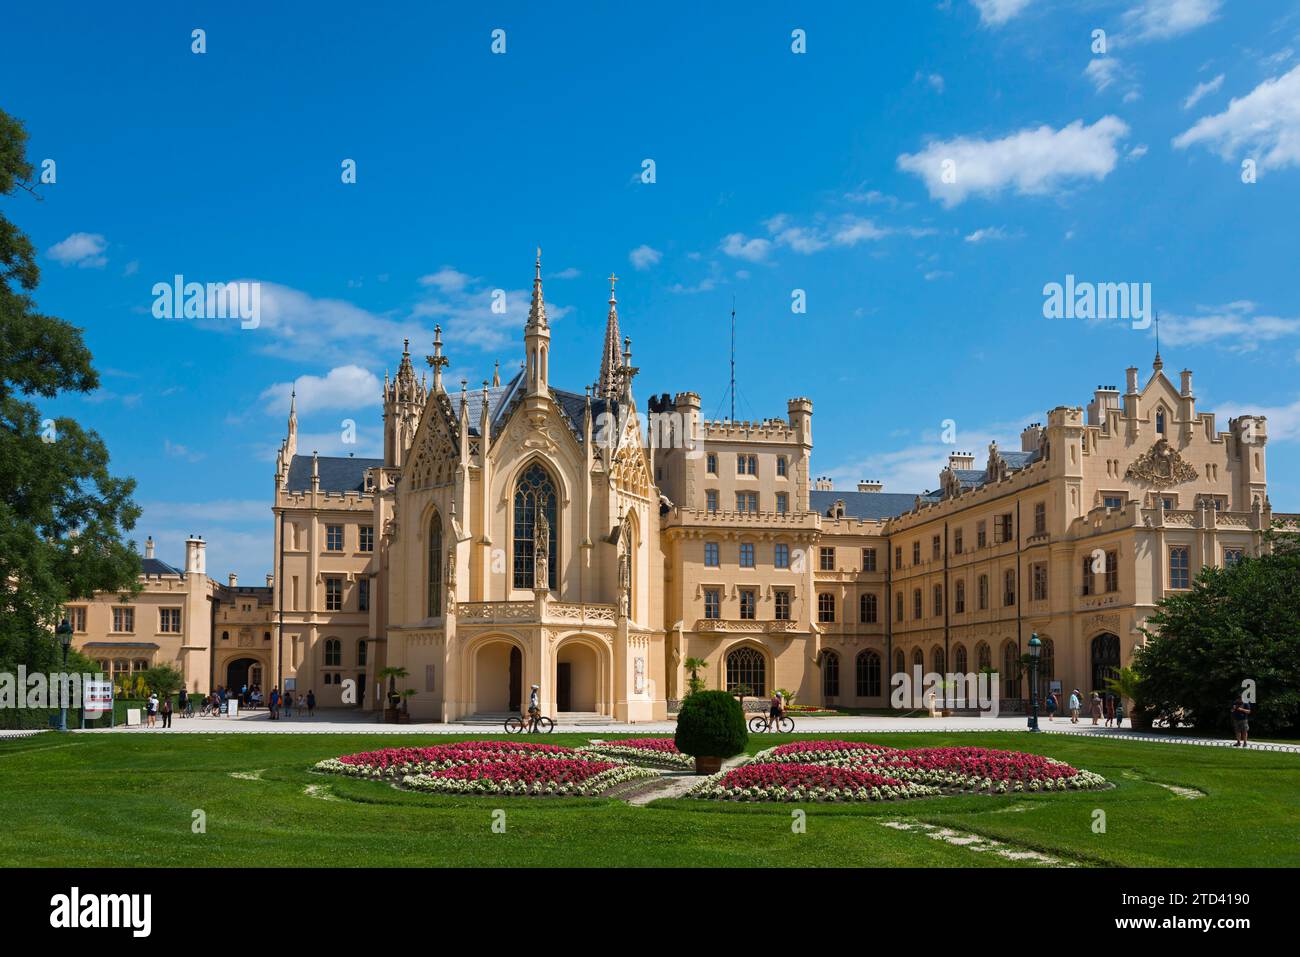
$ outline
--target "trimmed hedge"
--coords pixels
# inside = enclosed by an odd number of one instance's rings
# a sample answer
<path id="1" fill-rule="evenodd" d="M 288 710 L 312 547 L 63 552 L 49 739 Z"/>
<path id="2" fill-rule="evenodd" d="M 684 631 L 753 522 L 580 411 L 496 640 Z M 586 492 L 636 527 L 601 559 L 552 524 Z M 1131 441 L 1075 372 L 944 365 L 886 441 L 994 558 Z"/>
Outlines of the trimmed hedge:
<path id="1" fill-rule="evenodd" d="M 681 704 L 674 741 L 679 752 L 693 756 L 731 757 L 744 751 L 748 740 L 744 713 L 738 700 L 726 691 L 701 691 L 690 695 Z"/>

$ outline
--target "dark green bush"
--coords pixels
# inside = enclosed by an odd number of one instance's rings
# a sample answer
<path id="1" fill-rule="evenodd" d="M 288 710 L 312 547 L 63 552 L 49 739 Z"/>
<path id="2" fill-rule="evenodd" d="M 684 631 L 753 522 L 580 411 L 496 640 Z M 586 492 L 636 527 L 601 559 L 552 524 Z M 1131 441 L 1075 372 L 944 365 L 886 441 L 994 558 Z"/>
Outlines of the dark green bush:
<path id="1" fill-rule="evenodd" d="M 675 744 L 682 753 L 694 756 L 731 757 L 744 751 L 748 738 L 743 710 L 738 700 L 726 691 L 699 691 L 692 694 L 682 702 L 678 716 Z"/>

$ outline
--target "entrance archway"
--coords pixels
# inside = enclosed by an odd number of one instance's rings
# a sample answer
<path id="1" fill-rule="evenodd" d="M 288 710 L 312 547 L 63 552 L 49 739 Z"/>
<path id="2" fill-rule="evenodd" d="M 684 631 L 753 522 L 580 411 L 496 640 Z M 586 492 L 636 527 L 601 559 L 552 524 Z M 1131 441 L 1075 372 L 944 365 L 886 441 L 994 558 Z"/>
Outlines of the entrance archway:
<path id="1" fill-rule="evenodd" d="M 259 661 L 253 658 L 240 658 L 229 661 L 227 667 L 225 688 L 237 691 L 246 685 L 250 687 L 261 682 L 262 667 Z"/>
<path id="2" fill-rule="evenodd" d="M 522 697 L 522 654 L 519 648 L 509 641 L 490 641 L 479 648 L 475 658 L 475 699 L 477 711 L 481 713 L 519 713 Z"/>
<path id="3" fill-rule="evenodd" d="M 558 712 L 594 712 L 598 710 L 597 703 L 600 685 L 599 657 L 596 651 L 587 644 L 577 641 L 570 641 L 560 647 L 556 660 L 556 707 Z"/>
<path id="4" fill-rule="evenodd" d="M 1107 689 L 1106 679 L 1115 677 L 1120 667 L 1120 639 L 1112 633 L 1104 633 L 1094 638 L 1091 644 L 1092 690 L 1104 693 Z"/>

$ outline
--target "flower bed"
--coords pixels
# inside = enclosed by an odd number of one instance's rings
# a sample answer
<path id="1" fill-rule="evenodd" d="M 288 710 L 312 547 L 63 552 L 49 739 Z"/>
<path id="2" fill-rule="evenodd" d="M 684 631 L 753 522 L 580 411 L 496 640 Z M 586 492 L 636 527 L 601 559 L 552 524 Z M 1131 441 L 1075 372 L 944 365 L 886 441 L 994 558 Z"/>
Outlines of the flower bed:
<path id="1" fill-rule="evenodd" d="M 758 753 L 750 763 L 712 777 L 690 791 L 688 797 L 764 801 L 813 800 L 881 800 L 930 796 L 947 792 L 977 792 L 995 794 L 1098 789 L 1109 785 L 1102 776 L 1041 755 L 974 747 L 898 749 L 864 742 L 813 740 L 786 744 Z M 862 779 L 837 777 L 831 771 L 866 776 Z"/>
<path id="2" fill-rule="evenodd" d="M 389 748 L 323 760 L 314 767 L 319 771 L 366 778 L 397 780 L 409 775 L 432 772 L 460 766 L 499 762 L 504 760 L 534 757 L 562 757 L 577 760 L 595 760 L 586 754 L 561 746 L 507 741 L 469 741 L 437 746 L 413 748 Z"/>
<path id="3" fill-rule="evenodd" d="M 743 801 L 880 801 L 919 797 L 940 793 L 938 788 L 904 781 L 865 770 L 820 764 L 779 763 L 775 764 L 754 763 L 745 765 L 711 776 L 691 790 L 688 797 Z"/>
<path id="4" fill-rule="evenodd" d="M 655 772 L 628 764 L 571 757 L 508 757 L 496 762 L 469 764 L 404 777 L 401 782 L 406 788 L 436 793 L 532 796 L 596 796 L 621 783 L 641 777 L 655 777 Z"/>
<path id="5" fill-rule="evenodd" d="M 639 766 L 675 770 L 690 769 L 694 768 L 694 759 L 678 750 L 672 737 L 623 739 L 590 744 L 577 749 L 582 752 L 620 759 Z"/>

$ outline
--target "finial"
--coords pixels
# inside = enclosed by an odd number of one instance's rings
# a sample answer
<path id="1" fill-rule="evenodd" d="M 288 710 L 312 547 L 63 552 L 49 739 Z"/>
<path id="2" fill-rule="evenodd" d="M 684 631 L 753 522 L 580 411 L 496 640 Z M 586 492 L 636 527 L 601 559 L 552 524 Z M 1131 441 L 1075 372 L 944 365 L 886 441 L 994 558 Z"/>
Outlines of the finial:
<path id="1" fill-rule="evenodd" d="M 404 355 L 409 355 L 409 338 L 404 338 Z"/>
<path id="2" fill-rule="evenodd" d="M 612 271 L 609 277 L 610 287 L 610 297 L 609 301 L 611 305 L 616 303 L 615 286 L 616 282 L 620 279 Z"/>
<path id="3" fill-rule="evenodd" d="M 500 361 L 496 359 L 494 366 L 493 387 L 498 387 L 501 385 L 500 376 Z"/>
<path id="4" fill-rule="evenodd" d="M 539 245 L 536 250 L 535 277 L 536 282 L 541 280 L 541 249 Z"/>

